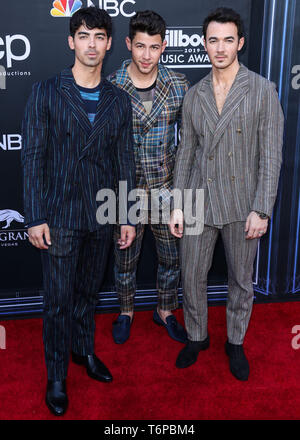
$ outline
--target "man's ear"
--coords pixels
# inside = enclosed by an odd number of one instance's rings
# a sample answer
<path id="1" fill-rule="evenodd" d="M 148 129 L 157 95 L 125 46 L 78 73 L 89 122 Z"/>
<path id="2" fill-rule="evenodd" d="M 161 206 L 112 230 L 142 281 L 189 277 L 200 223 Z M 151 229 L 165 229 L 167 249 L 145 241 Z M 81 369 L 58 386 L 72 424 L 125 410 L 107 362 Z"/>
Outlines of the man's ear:
<path id="1" fill-rule="evenodd" d="M 68 43 L 71 50 L 74 50 L 74 40 L 72 36 L 70 34 L 68 37 Z"/>
<path id="2" fill-rule="evenodd" d="M 107 51 L 110 50 L 112 43 L 112 37 L 109 37 L 107 45 L 107 50 L 106 48 Z"/>
<path id="3" fill-rule="evenodd" d="M 238 51 L 240 51 L 243 47 L 245 43 L 245 38 L 243 37 L 241 37 L 239 41 L 238 47 Z"/>
<path id="4" fill-rule="evenodd" d="M 162 53 L 163 53 L 167 45 L 167 41 L 165 39 L 162 44 Z"/>
<path id="5" fill-rule="evenodd" d="M 126 45 L 129 51 L 131 51 L 132 43 L 129 37 L 127 36 L 125 39 Z"/>

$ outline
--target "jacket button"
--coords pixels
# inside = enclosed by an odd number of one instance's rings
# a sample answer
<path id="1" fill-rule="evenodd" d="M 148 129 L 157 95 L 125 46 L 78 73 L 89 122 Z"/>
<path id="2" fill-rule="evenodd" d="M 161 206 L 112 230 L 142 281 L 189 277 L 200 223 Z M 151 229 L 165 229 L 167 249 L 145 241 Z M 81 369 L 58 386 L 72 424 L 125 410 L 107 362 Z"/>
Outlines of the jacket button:
<path id="1" fill-rule="evenodd" d="M 209 160 L 213 160 L 214 158 L 214 156 L 212 154 L 210 157 L 209 155 Z"/>
<path id="2" fill-rule="evenodd" d="M 213 180 L 214 179 L 208 178 L 207 181 L 209 183 L 211 183 Z"/>
<path id="3" fill-rule="evenodd" d="M 233 182 L 235 180 L 235 176 L 232 176 L 231 179 Z"/>
<path id="4" fill-rule="evenodd" d="M 239 128 L 235 131 L 240 134 L 241 132 L 242 134 L 242 130 Z"/>

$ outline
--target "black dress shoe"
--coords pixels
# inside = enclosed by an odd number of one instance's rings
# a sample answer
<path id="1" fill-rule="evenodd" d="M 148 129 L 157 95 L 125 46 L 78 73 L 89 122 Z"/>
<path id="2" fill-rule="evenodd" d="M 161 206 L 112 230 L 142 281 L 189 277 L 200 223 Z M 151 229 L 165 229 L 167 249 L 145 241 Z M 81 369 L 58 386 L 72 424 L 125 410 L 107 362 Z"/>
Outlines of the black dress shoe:
<path id="1" fill-rule="evenodd" d="M 205 340 L 201 341 L 190 341 L 189 339 L 186 345 L 180 352 L 177 358 L 176 363 L 176 367 L 179 368 L 185 368 L 190 366 L 196 362 L 198 357 L 199 352 L 205 350 L 209 347 L 209 335 Z"/>
<path id="2" fill-rule="evenodd" d="M 117 344 L 122 344 L 126 342 L 130 335 L 130 330 L 133 319 L 133 317 L 131 320 L 130 316 L 126 315 L 120 314 L 117 319 L 117 320 L 113 322 L 113 326 L 112 333 L 114 341 Z"/>
<path id="3" fill-rule="evenodd" d="M 85 365 L 88 376 L 96 380 L 103 382 L 111 382 L 113 378 L 109 370 L 95 354 L 84 356 L 78 355 L 72 352 L 72 361 L 79 365 Z"/>
<path id="4" fill-rule="evenodd" d="M 239 380 L 244 381 L 248 380 L 249 374 L 249 364 L 243 349 L 243 345 L 232 344 L 226 341 L 225 348 L 226 353 L 229 357 L 230 369 L 231 373 Z"/>
<path id="5" fill-rule="evenodd" d="M 153 314 L 153 319 L 155 323 L 166 328 L 168 333 L 171 338 L 179 342 L 186 343 L 187 341 L 187 334 L 185 330 L 182 326 L 176 319 L 177 318 L 173 315 L 167 316 L 166 319 L 166 323 L 162 320 L 157 310 L 155 310 Z"/>
<path id="6" fill-rule="evenodd" d="M 68 399 L 66 391 L 66 381 L 52 381 L 48 380 L 47 386 L 46 397 L 46 403 L 49 409 L 54 415 L 59 416 L 63 415 L 66 411 L 68 406 Z"/>

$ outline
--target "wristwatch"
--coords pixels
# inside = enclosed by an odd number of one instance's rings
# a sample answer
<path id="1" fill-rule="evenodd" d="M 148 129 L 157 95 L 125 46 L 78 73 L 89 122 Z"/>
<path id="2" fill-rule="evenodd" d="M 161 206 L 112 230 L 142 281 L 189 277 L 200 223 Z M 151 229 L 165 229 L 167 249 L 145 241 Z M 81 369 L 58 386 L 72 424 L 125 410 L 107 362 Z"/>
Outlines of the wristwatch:
<path id="1" fill-rule="evenodd" d="M 262 219 L 269 219 L 269 216 L 266 214 L 262 212 L 258 211 L 253 211 Z"/>

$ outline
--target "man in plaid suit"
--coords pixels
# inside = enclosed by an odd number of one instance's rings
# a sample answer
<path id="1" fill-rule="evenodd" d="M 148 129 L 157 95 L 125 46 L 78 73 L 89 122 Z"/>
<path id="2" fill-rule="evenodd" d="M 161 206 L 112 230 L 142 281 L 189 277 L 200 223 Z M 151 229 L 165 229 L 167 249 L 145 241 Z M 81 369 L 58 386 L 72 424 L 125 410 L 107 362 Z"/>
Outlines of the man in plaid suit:
<path id="1" fill-rule="evenodd" d="M 127 92 L 131 98 L 133 113 L 134 146 L 136 166 L 136 176 L 137 188 L 145 190 L 150 200 L 150 190 L 156 190 L 161 199 L 161 207 L 169 206 L 176 149 L 175 140 L 175 125 L 180 123 L 182 102 L 188 87 L 188 81 L 184 75 L 172 71 L 159 64 L 160 57 L 166 47 L 165 34 L 166 26 L 164 20 L 154 11 L 141 11 L 131 18 L 129 29 L 129 35 L 126 39 L 127 46 L 132 55 L 131 60 L 124 61 L 120 69 L 109 77 L 111 82 Z M 136 229 L 136 237 L 131 248 L 121 249 L 117 245 L 120 234 L 119 227 L 115 228 L 116 241 L 115 252 L 115 280 L 121 308 L 121 313 L 113 325 L 113 336 L 116 343 L 122 344 L 128 339 L 132 322 L 136 287 L 136 270 L 146 223 L 149 221 L 155 239 L 158 258 L 157 287 L 158 293 L 158 305 L 153 316 L 154 322 L 165 327 L 171 338 L 181 342 L 186 342 L 186 332 L 170 311 L 178 306 L 177 294 L 180 272 L 177 239 L 170 234 L 168 226 L 160 221 L 151 222 L 147 206 Z"/>

